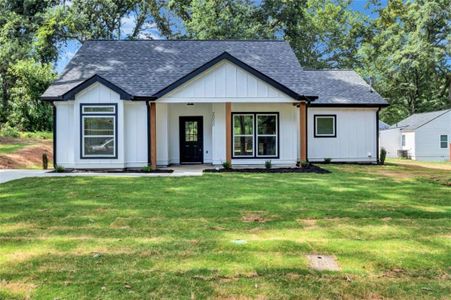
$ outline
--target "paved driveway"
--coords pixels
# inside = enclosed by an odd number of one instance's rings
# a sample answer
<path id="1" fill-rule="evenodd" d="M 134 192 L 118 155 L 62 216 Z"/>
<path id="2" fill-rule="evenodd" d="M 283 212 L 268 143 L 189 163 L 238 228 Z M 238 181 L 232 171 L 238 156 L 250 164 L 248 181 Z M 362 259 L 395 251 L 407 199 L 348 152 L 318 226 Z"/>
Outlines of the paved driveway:
<path id="1" fill-rule="evenodd" d="M 175 171 L 172 173 L 98 173 L 94 172 L 84 173 L 53 173 L 48 170 L 36 170 L 14 169 L 6 169 L 0 170 L 0 184 L 6 182 L 13 180 L 30 177 L 48 177 L 71 176 L 97 176 L 120 177 L 157 177 L 161 176 L 165 177 L 188 176 L 201 176 L 203 169 L 208 168 L 204 165 L 199 165 L 187 166 L 175 166 L 170 168 Z"/>

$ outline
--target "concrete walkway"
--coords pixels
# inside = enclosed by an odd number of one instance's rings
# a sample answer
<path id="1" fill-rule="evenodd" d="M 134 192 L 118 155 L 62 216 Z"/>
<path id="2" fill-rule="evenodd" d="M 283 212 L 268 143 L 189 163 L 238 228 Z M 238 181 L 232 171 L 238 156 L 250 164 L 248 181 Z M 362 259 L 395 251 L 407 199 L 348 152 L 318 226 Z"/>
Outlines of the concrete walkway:
<path id="1" fill-rule="evenodd" d="M 207 168 L 213 168 L 209 165 L 185 165 L 181 166 L 175 166 L 168 168 L 174 170 L 174 173 L 105 173 L 97 172 L 75 173 L 52 173 L 51 170 L 38 170 L 16 169 L 4 169 L 0 170 L 0 184 L 6 182 L 18 179 L 30 177 L 44 177 L 79 176 L 95 176 L 118 177 L 166 177 L 189 176 L 202 176 L 203 172 L 202 171 Z"/>

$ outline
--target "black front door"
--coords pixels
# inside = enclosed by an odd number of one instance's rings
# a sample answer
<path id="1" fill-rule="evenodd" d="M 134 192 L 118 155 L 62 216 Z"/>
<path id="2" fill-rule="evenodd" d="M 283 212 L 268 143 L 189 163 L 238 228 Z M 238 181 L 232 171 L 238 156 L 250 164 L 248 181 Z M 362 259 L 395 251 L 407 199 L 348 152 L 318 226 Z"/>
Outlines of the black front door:
<path id="1" fill-rule="evenodd" d="M 179 123 L 180 131 L 179 135 L 180 137 L 180 163 L 203 163 L 203 121 L 202 117 L 180 117 L 180 125 Z"/>

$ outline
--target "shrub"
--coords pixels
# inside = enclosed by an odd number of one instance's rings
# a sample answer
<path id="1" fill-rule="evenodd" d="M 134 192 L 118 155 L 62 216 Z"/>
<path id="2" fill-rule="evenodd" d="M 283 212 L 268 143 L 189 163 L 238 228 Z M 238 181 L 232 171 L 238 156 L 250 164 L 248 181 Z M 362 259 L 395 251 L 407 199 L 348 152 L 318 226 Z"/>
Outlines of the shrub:
<path id="1" fill-rule="evenodd" d="M 43 153 L 42 156 L 42 166 L 44 170 L 47 170 L 48 168 L 48 157 L 47 153 Z"/>
<path id="2" fill-rule="evenodd" d="M 333 160 L 330 158 L 324 158 L 324 163 L 328 164 L 329 163 Z"/>
<path id="3" fill-rule="evenodd" d="M 267 169 L 271 169 L 272 167 L 272 161 L 271 160 L 267 160 L 266 162 L 265 160 L 265 168 Z"/>
<path id="4" fill-rule="evenodd" d="M 230 161 L 226 161 L 222 163 L 223 168 L 227 170 L 230 170 L 232 167 L 232 165 Z"/>
<path id="5" fill-rule="evenodd" d="M 142 171 L 148 173 L 153 171 L 153 170 L 152 166 L 146 166 L 142 168 Z"/>
<path id="6" fill-rule="evenodd" d="M 383 165 L 384 165 L 386 157 L 387 152 L 385 148 L 381 148 L 380 153 L 380 164 Z"/>
<path id="7" fill-rule="evenodd" d="M 20 135 L 21 138 L 28 138 L 45 139 L 43 140 L 51 139 L 53 138 L 53 134 L 52 132 L 44 131 L 38 131 L 34 132 L 21 132 Z"/>
<path id="8" fill-rule="evenodd" d="M 9 124 L 4 124 L 0 129 L 0 136 L 17 138 L 20 136 L 20 132 L 15 128 L 10 126 Z"/>
<path id="9" fill-rule="evenodd" d="M 310 163 L 309 162 L 305 160 L 300 160 L 302 161 L 298 161 L 297 164 L 298 168 L 299 166 L 303 168 L 306 168 L 310 166 Z"/>
<path id="10" fill-rule="evenodd" d="M 61 173 L 65 171 L 65 168 L 62 166 L 57 165 L 55 168 L 55 171 L 59 173 Z"/>

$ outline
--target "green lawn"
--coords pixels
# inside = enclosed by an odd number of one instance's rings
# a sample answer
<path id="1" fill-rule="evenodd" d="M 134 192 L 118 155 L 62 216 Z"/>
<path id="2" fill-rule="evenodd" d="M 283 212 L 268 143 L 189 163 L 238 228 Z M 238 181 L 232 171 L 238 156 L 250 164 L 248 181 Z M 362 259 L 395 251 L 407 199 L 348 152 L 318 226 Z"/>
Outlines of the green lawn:
<path id="1" fill-rule="evenodd" d="M 15 142 L 17 143 L 5 144 L 0 144 L 0 154 L 7 154 L 15 152 L 28 145 L 25 143 L 19 143 Z"/>
<path id="2" fill-rule="evenodd" d="M 63 177 L 19 180 L 0 185 L 0 298 L 72 299 L 211 298 L 369 298 L 447 298 L 451 293 L 450 273 L 451 251 L 451 203 L 450 172 L 409 166 L 370 166 L 326 165 L 331 174 L 211 174 L 200 177 L 164 178 Z M 309 269 L 305 255 L 313 253 L 334 255 L 342 269 L 338 272 L 320 272 Z M 246 240 L 244 244 L 235 244 L 233 240 Z"/>

